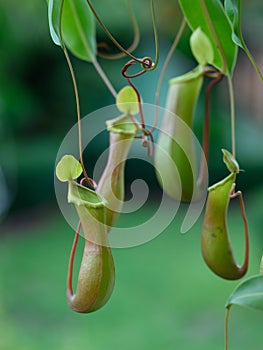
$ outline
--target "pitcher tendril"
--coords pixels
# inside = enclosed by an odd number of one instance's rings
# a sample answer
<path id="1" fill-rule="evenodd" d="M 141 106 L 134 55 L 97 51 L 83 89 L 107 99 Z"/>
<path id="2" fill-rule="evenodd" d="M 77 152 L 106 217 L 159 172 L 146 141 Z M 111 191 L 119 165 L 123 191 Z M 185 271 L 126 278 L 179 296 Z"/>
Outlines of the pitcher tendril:
<path id="1" fill-rule="evenodd" d="M 132 53 L 137 47 L 139 43 L 140 39 L 140 33 L 137 21 L 133 10 L 131 6 L 130 1 L 126 1 L 128 9 L 128 10 L 131 20 L 134 33 L 134 38 L 132 43 L 126 50 L 127 52 Z M 126 56 L 126 52 L 115 53 L 117 54 L 111 54 L 99 51 L 97 56 L 108 59 L 119 59 Z M 96 48 L 103 48 L 108 51 L 110 49 L 107 43 L 98 43 Z"/>
<path id="2" fill-rule="evenodd" d="M 118 49 L 127 56 L 131 58 L 133 60 L 137 62 L 142 64 L 143 68 L 147 70 L 151 70 L 155 69 L 158 63 L 159 57 L 159 51 L 158 36 L 156 24 L 156 20 L 153 0 L 151 0 L 151 6 L 152 18 L 154 34 L 155 42 L 155 63 L 150 65 L 144 65 L 144 59 L 139 58 L 133 55 L 130 51 L 123 48 L 121 44 L 115 39 L 98 15 L 95 9 L 90 0 L 86 0 L 89 5 L 89 6 L 101 27 L 107 36 Z M 152 60 L 150 57 L 146 58 L 152 62 Z"/>
<path id="3" fill-rule="evenodd" d="M 77 246 L 79 238 L 80 231 L 81 227 L 81 222 L 79 222 L 77 227 L 70 255 L 68 268 L 67 283 L 67 294 L 69 295 L 73 295 L 72 279 L 73 273 L 74 259 Z"/>
<path id="4" fill-rule="evenodd" d="M 120 247 L 136 245 L 151 239 L 164 230 L 172 221 L 181 202 L 187 203 L 187 211 L 179 231 L 184 234 L 192 227 L 205 208 L 200 242 L 201 254 L 208 268 L 219 277 L 228 280 L 239 280 L 247 273 L 250 253 L 249 230 L 242 193 L 236 189 L 236 181 L 241 170 L 236 159 L 235 106 L 235 92 L 232 77 L 238 56 L 238 46 L 244 50 L 259 76 L 263 78 L 242 37 L 241 22 L 241 1 L 227 0 L 201 1 L 177 0 L 182 14 L 179 22 L 174 24 L 177 31 L 160 70 L 155 93 L 155 106 L 144 103 L 144 94 L 135 79 L 155 70 L 159 63 L 159 41 L 154 0 L 148 0 L 146 8 L 151 24 L 153 53 L 136 54 L 141 35 L 136 15 L 132 8 L 130 0 L 126 0 L 131 28 L 116 34 L 124 39 L 127 31 L 131 29 L 132 39 L 125 47 L 115 38 L 100 17 L 92 0 L 48 0 L 48 24 L 53 42 L 63 50 L 70 73 L 74 92 L 77 124 L 64 139 L 58 153 L 55 172 L 57 179 L 67 184 L 67 194 L 55 180 L 56 194 L 61 211 L 75 231 L 68 264 L 66 298 L 70 309 L 80 313 L 91 313 L 103 307 L 111 297 L 115 281 L 115 267 L 110 245 Z M 140 210 L 144 192 L 140 189 L 139 201 L 134 197 L 125 204 L 125 169 L 127 161 L 137 149 L 133 144 L 139 138 L 149 157 L 154 156 L 155 175 L 164 194 L 160 206 L 151 219 L 141 224 L 133 220 L 133 227 L 119 227 L 115 224 L 122 213 L 129 215 L 130 211 L 125 209 L 131 206 L 134 211 Z M 97 107 L 96 111 L 88 121 L 82 119 L 77 78 L 71 59 L 72 55 L 92 65 L 114 98 L 115 103 L 107 109 Z M 225 332 L 225 350 L 228 350 L 228 333 L 230 305 L 248 306 L 263 311 L 263 257 L 258 275 L 241 281 L 226 303 Z M 230 120 L 226 125 L 220 120 L 222 138 L 210 138 L 210 116 L 213 112 L 211 97 L 215 87 L 225 75 L 227 79 L 229 98 L 227 102 L 230 110 Z M 183 49 L 188 45 L 196 62 L 195 67 L 166 81 L 168 87 L 165 105 L 161 113 L 160 96 L 169 63 L 181 39 Z M 83 148 L 104 130 L 108 133 L 107 159 L 104 164 L 104 153 L 98 159 L 93 172 L 102 164 L 103 169 L 99 169 L 100 178 L 95 182 L 84 164 Z M 236 261 L 228 226 L 229 207 L 231 199 L 239 199 L 239 214 L 242 218 L 240 239 L 245 242 L 241 265 Z M 208 159 L 211 148 L 221 148 L 228 175 L 209 187 Z M 111 59 L 126 58 L 119 68 L 119 78 L 124 78 L 126 85 L 117 92 L 98 58 Z M 77 284 L 73 285 L 74 264 L 80 235 L 84 237 L 84 247 L 76 278 Z M 199 113 L 200 102 L 204 104 L 204 118 L 201 126 L 202 146 L 195 132 L 195 115 Z M 92 86 L 88 86 L 97 97 L 93 101 L 105 102 L 95 83 L 91 80 Z M 101 28 L 106 42 L 97 43 L 96 30 L 97 23 Z M 174 73 L 185 68 L 182 55 L 180 60 L 175 60 Z M 218 143 L 227 134 L 226 143 L 231 143 L 230 152 Z M 159 126 L 159 117 L 161 118 L 156 145 L 153 134 Z M 186 23 L 192 33 L 183 37 Z M 115 10 L 113 2 L 109 2 L 110 10 Z M 101 117 L 107 122 L 101 127 Z M 150 85 L 156 76 L 150 76 Z M 78 157 L 74 158 L 76 145 Z M 148 25 L 148 18 L 142 25 Z M 164 220 L 164 227 L 158 223 Z M 154 120 L 150 126 L 150 116 Z M 110 73 L 115 74 L 115 67 Z M 153 107 L 149 114 L 148 107 Z"/>
<path id="5" fill-rule="evenodd" d="M 70 71 L 72 79 L 75 95 L 75 99 L 77 112 L 78 128 L 78 135 L 79 153 L 79 157 L 83 172 L 84 175 L 87 182 L 92 189 L 93 185 L 91 181 L 90 181 L 85 168 L 83 159 L 82 140 L 81 120 L 80 109 L 79 97 L 77 84 L 73 67 L 67 51 L 65 45 L 64 48 L 64 52 Z"/>
<path id="6" fill-rule="evenodd" d="M 184 17 L 183 16 L 178 32 L 170 49 L 167 55 L 160 74 L 157 86 L 155 97 L 156 111 L 155 118 L 151 131 L 152 132 L 154 131 L 158 122 L 158 110 L 160 103 L 160 95 L 161 89 L 166 71 L 167 71 L 168 66 L 180 40 L 186 25 L 186 21 Z"/>
<path id="7" fill-rule="evenodd" d="M 242 219 L 243 219 L 245 235 L 245 246 L 246 248 L 245 253 L 245 257 L 244 262 L 241 268 L 241 270 L 246 272 L 248 268 L 249 260 L 249 245 L 250 247 L 249 240 L 249 234 L 248 221 L 246 216 L 245 207 L 243 199 L 242 192 L 240 191 L 235 192 L 234 193 L 236 184 L 234 182 L 230 191 L 229 196 L 231 199 L 236 198 L 240 199 L 239 200 L 240 207 Z"/>
<path id="8" fill-rule="evenodd" d="M 235 158 L 236 156 L 236 149 L 235 130 L 235 105 L 234 96 L 233 85 L 231 77 L 228 77 L 229 96 L 230 102 L 230 109 L 231 127 L 231 135 L 232 149 L 232 153 Z"/>
<path id="9" fill-rule="evenodd" d="M 78 139 L 79 153 L 79 157 L 82 168 L 83 173 L 88 183 L 89 183 L 89 179 L 85 169 L 83 158 L 82 141 L 81 119 L 80 106 L 78 88 L 75 75 L 74 69 L 72 64 L 63 39 L 62 26 L 62 17 L 64 2 L 64 0 L 62 0 L 61 11 L 60 10 L 59 23 L 59 35 L 61 44 L 61 48 L 62 48 L 69 68 L 73 85 L 75 97 L 76 109 L 77 114 L 78 130 Z"/>
<path id="10" fill-rule="evenodd" d="M 135 60 L 131 60 L 125 64 L 122 70 L 122 74 L 127 80 L 129 84 L 132 88 L 136 94 L 139 108 L 139 112 L 141 121 L 141 130 L 144 134 L 141 136 L 136 136 L 136 138 L 142 138 L 142 146 L 147 148 L 147 150 L 148 156 L 152 156 L 154 149 L 154 141 L 153 136 L 151 131 L 146 128 L 141 98 L 140 94 L 138 90 L 131 80 L 133 78 L 138 77 L 142 75 L 148 71 L 145 67 L 149 67 L 153 64 L 150 58 L 147 57 L 142 60 L 142 65 L 144 69 L 137 73 L 132 75 L 128 75 L 127 72 L 128 68 L 132 65 L 136 63 L 136 61 Z M 152 144 L 152 149 L 150 149 L 150 147 L 148 143 L 148 136 L 150 137 Z"/>

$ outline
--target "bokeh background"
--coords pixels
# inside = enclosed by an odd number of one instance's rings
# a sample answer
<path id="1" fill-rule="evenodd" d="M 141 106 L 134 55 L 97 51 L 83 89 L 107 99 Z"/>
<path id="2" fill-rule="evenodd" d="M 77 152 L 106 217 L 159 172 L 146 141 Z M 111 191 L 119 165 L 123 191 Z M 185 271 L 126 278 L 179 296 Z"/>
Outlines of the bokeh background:
<path id="1" fill-rule="evenodd" d="M 0 5 L 0 255 L 0 350 L 48 349 L 65 350 L 80 347 L 93 350 L 110 349 L 172 349 L 215 350 L 223 348 L 225 301 L 237 283 L 220 280 L 207 269 L 200 255 L 200 236 L 202 216 L 186 236 L 180 235 L 179 228 L 182 221 L 184 209 L 158 238 L 140 247 L 113 250 L 116 266 L 117 279 L 114 293 L 108 304 L 98 312 L 88 315 L 76 314 L 68 308 L 65 297 L 65 287 L 68 259 L 74 233 L 64 220 L 57 206 L 53 186 L 55 160 L 58 149 L 66 133 L 77 122 L 71 78 L 62 51 L 52 43 L 48 29 L 46 1 L 27 1 L 1 0 Z M 236 103 L 236 128 L 238 161 L 245 172 L 240 173 L 237 186 L 244 192 L 251 234 L 251 259 L 249 275 L 257 274 L 262 253 L 263 173 L 262 139 L 263 135 L 262 102 L 262 84 L 244 54 L 240 51 L 234 76 Z M 213 91 L 211 119 L 211 146 L 209 166 L 210 182 L 217 181 L 226 174 L 221 155 L 221 147 L 230 148 L 230 134 L 229 107 L 226 81 L 222 81 Z M 82 115 L 113 103 L 113 99 L 91 65 L 72 57 L 79 86 Z M 247 345 L 256 350 L 261 348 L 263 314 L 234 307 L 230 320 L 230 348 L 247 349 Z M 259 0 L 244 2 L 242 22 L 245 38 L 259 66 L 263 71 L 263 47 L 261 35 L 263 28 L 263 3 Z M 114 35 L 127 47 L 131 42 L 133 35 L 124 0 L 114 0 L 114 9 L 111 1 L 101 0 L 93 3 Z M 180 23 L 181 14 L 175 0 L 158 1 L 156 6 L 160 45 L 160 63 L 163 62 Z M 136 52 L 138 56 L 155 55 L 149 1 L 135 0 L 132 4 L 137 17 L 141 33 L 141 42 Z M 188 44 L 189 31 L 186 31 L 169 67 L 161 96 L 161 104 L 164 105 L 168 79 L 191 69 L 195 66 Z M 243 227 L 237 205 L 232 205 L 229 216 L 231 235 L 238 261 L 243 261 Z M 128 162 L 126 175 L 128 192 L 130 183 L 138 176 L 146 179 L 153 193 L 158 192 L 153 169 L 135 164 Z M 138 79 L 136 83 L 145 102 L 153 103 L 158 76 L 158 71 Z M 99 60 L 117 90 L 126 84 L 119 71 L 127 60 L 117 61 Z M 201 137 L 204 103 L 203 95 L 196 109 L 195 128 L 197 135 Z M 92 167 L 101 150 L 107 146 L 107 138 L 103 137 L 90 151 L 88 156 Z M 137 215 L 147 217 L 152 207 L 152 198 Z M 133 218 L 120 217 L 120 225 L 131 225 Z M 98 27 L 98 41 L 108 41 Z M 76 266 L 80 260 L 81 252 L 80 246 Z"/>

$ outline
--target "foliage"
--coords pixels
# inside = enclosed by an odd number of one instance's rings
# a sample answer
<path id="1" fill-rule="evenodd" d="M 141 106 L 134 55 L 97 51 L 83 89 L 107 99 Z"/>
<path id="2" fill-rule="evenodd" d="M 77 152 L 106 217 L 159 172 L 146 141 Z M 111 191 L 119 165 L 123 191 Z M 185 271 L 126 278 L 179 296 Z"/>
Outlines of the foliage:
<path id="1" fill-rule="evenodd" d="M 235 65 L 237 52 L 237 48 L 231 39 L 231 26 L 221 3 L 219 0 L 213 1 L 208 1 L 200 0 L 193 2 L 186 0 L 181 0 L 179 1 L 187 21 L 193 31 L 199 27 L 200 27 L 210 40 L 213 47 L 214 57 L 212 64 L 220 70 L 231 75 Z"/>
<path id="2" fill-rule="evenodd" d="M 226 307 L 229 308 L 233 305 L 237 305 L 241 306 L 248 307 L 258 310 L 263 310 L 263 275 L 257 275 L 247 279 L 237 286 L 227 301 Z"/>

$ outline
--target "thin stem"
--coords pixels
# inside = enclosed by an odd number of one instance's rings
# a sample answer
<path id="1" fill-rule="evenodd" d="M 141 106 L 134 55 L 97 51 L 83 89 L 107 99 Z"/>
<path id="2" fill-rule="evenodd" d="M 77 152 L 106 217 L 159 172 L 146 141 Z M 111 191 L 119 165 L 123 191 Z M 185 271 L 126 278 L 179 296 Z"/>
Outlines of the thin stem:
<path id="1" fill-rule="evenodd" d="M 128 11 L 130 15 L 131 20 L 134 32 L 134 39 L 132 45 L 126 50 L 130 52 L 131 52 L 135 50 L 137 47 L 139 43 L 140 39 L 140 33 L 138 25 L 135 14 L 134 13 L 132 9 L 130 1 L 126 0 Z"/>
<path id="2" fill-rule="evenodd" d="M 79 222 L 77 228 L 74 239 L 70 255 L 68 268 L 67 285 L 67 295 L 72 296 L 73 294 L 72 280 L 73 272 L 74 259 L 77 245 L 79 237 L 81 226 L 81 222 Z"/>
<path id="3" fill-rule="evenodd" d="M 65 46 L 63 46 L 64 55 L 65 55 L 70 71 L 71 76 L 73 84 L 75 96 L 76 105 L 77 113 L 78 129 L 79 149 L 79 157 L 83 172 L 84 175 L 87 180 L 88 184 L 89 183 L 89 179 L 84 166 L 82 145 L 82 138 L 81 121 L 80 106 L 78 89 L 75 75 L 73 67 L 69 56 L 67 50 Z"/>
<path id="4" fill-rule="evenodd" d="M 254 68 L 256 72 L 260 78 L 263 83 L 263 76 L 259 68 L 256 63 L 254 58 L 250 52 L 243 39 L 242 38 L 242 42 L 243 48 L 248 57 Z"/>
<path id="5" fill-rule="evenodd" d="M 124 53 L 129 57 L 134 60 L 139 61 L 139 59 L 138 59 L 127 50 L 122 47 L 119 43 L 113 36 L 109 31 L 100 18 L 97 13 L 90 0 L 87 0 L 89 6 L 91 10 L 96 18 L 102 29 L 108 37 L 119 50 Z"/>
<path id="6" fill-rule="evenodd" d="M 144 134 L 149 136 L 151 141 L 151 147 L 152 145 L 151 149 L 149 145 L 147 145 L 148 147 L 148 156 L 151 157 L 153 156 L 154 152 L 154 139 L 151 131 L 150 130 L 146 130 L 146 134 Z"/>
<path id="7" fill-rule="evenodd" d="M 225 322 L 225 350 L 228 350 L 228 340 L 229 336 L 228 335 L 229 323 L 230 307 L 227 307 L 226 311 Z"/>
<path id="8" fill-rule="evenodd" d="M 255 70 L 262 82 L 263 82 L 263 78 L 262 74 L 257 65 L 254 58 L 250 52 L 243 38 L 242 32 L 240 27 L 240 35 L 239 35 L 241 42 L 241 46 L 245 52 L 253 66 Z M 241 3 L 240 6 L 239 4 L 240 8 L 239 10 L 240 12 L 240 18 L 241 16 Z"/>
<path id="9" fill-rule="evenodd" d="M 155 44 L 155 58 L 154 63 L 150 69 L 148 70 L 153 70 L 157 67 L 159 59 L 159 44 L 157 28 L 156 21 L 155 11 L 154 4 L 153 0 L 151 2 L 151 4 L 152 18 L 154 34 Z"/>
<path id="10" fill-rule="evenodd" d="M 249 231 L 247 218 L 246 216 L 244 204 L 242 196 L 242 192 L 239 191 L 239 200 L 241 211 L 241 213 L 244 225 L 245 233 L 245 248 L 246 246 L 245 260 L 243 265 L 245 270 L 247 270 L 249 261 Z"/>
<path id="11" fill-rule="evenodd" d="M 221 43 L 213 25 L 211 18 L 208 11 L 204 0 L 201 0 L 201 5 L 203 9 L 204 14 L 206 18 L 209 28 L 215 41 L 216 45 L 218 48 L 220 52 L 223 62 L 222 73 L 223 71 L 224 75 L 227 70 L 227 62 L 225 54 Z"/>
<path id="12" fill-rule="evenodd" d="M 241 46 L 245 52 L 253 66 L 255 70 L 262 82 L 263 82 L 263 76 L 254 58 L 250 52 L 250 51 L 247 46 L 245 42 L 242 34 L 241 27 L 240 28 L 240 33 L 239 37 L 241 41 Z M 240 19 L 241 17 L 241 1 L 239 5 Z"/>
<path id="13" fill-rule="evenodd" d="M 183 18 L 178 32 L 170 49 L 165 60 L 163 67 L 161 71 L 160 76 L 158 82 L 156 94 L 156 104 L 159 105 L 159 98 L 160 92 L 164 77 L 171 59 L 182 35 L 184 29 L 186 24 L 186 22 L 185 18 Z"/>
<path id="14" fill-rule="evenodd" d="M 124 53 L 124 54 L 137 62 L 142 64 L 144 69 L 147 70 L 152 70 L 156 68 L 158 60 L 159 55 L 158 42 L 158 38 L 156 26 L 155 14 L 153 0 L 151 0 L 152 13 L 152 17 L 154 30 L 155 41 L 156 49 L 156 55 L 155 60 L 156 64 L 149 66 L 144 64 L 145 57 L 144 59 L 138 58 L 131 54 L 129 51 L 122 47 L 109 31 L 100 18 L 97 13 L 90 0 L 86 0 L 91 10 L 96 18 L 102 29 L 108 37 L 119 50 Z M 148 59 L 152 62 L 152 59 L 149 57 Z"/>
<path id="15" fill-rule="evenodd" d="M 126 0 L 128 10 L 132 24 L 133 29 L 134 33 L 134 38 L 132 44 L 126 50 L 131 53 L 132 52 L 136 49 L 139 43 L 140 39 L 140 33 L 137 21 L 131 6 L 130 1 Z M 98 56 L 108 59 L 118 59 L 126 56 L 127 55 L 123 52 L 122 52 L 115 54 L 109 54 L 98 52 Z"/>
<path id="16" fill-rule="evenodd" d="M 145 123 L 143 111 L 142 106 L 140 93 L 139 92 L 135 86 L 132 82 L 130 78 L 126 78 L 128 82 L 135 92 L 137 97 L 139 108 L 139 112 L 141 121 L 141 125 L 142 129 L 145 129 Z"/>
<path id="17" fill-rule="evenodd" d="M 158 114 L 159 110 L 158 109 L 160 102 L 160 93 L 164 77 L 171 59 L 182 35 L 184 29 L 186 24 L 186 22 L 185 18 L 183 18 L 177 34 L 171 47 L 165 60 L 164 64 L 162 68 L 158 82 L 155 98 L 156 110 L 155 118 L 152 129 L 151 128 L 152 133 L 155 129 L 158 121 Z"/>
<path id="18" fill-rule="evenodd" d="M 98 73 L 105 84 L 115 99 L 116 99 L 117 95 L 117 93 L 110 81 L 101 67 L 96 59 L 96 57 L 92 62 L 97 72 Z"/>
<path id="19" fill-rule="evenodd" d="M 142 129 L 145 129 L 145 124 L 142 106 L 140 93 L 139 92 L 131 80 L 131 78 L 134 78 L 140 76 L 146 72 L 147 71 L 145 68 L 139 72 L 135 74 L 131 75 L 128 75 L 127 72 L 128 68 L 136 62 L 135 60 L 131 60 L 125 64 L 122 70 L 122 74 L 127 80 L 129 84 L 132 88 L 136 94 L 139 107 L 139 112 L 141 121 L 141 125 Z M 152 63 L 151 58 L 149 62 L 148 59 L 149 58 L 145 58 L 143 62 L 143 67 L 145 67 L 148 65 L 152 65 Z"/>
<path id="20" fill-rule="evenodd" d="M 145 121 L 143 111 L 141 98 L 140 94 L 138 90 L 131 80 L 131 78 L 134 78 L 143 75 L 148 70 L 144 69 L 137 73 L 132 75 L 128 75 L 127 72 L 128 68 L 136 62 L 135 60 L 131 60 L 125 64 L 122 70 L 122 74 L 127 80 L 127 81 L 134 91 L 137 97 L 137 99 L 139 107 L 139 113 L 141 121 L 141 130 L 144 134 L 141 136 L 137 136 L 134 138 L 141 138 L 142 140 L 142 145 L 143 147 L 147 147 L 147 152 L 149 157 L 153 156 L 154 148 L 154 141 L 153 136 L 151 130 L 146 129 L 145 125 Z M 152 65 L 152 63 L 151 59 L 146 58 L 141 62 L 143 62 L 142 66 L 144 67 Z M 152 144 L 152 151 L 149 145 L 148 139 L 148 135 L 150 137 Z"/>
<path id="21" fill-rule="evenodd" d="M 88 177 L 84 164 L 83 157 L 82 135 L 81 120 L 80 103 L 78 89 L 76 78 L 73 66 L 71 62 L 70 58 L 63 40 L 62 31 L 62 15 L 64 3 L 64 0 L 62 0 L 62 9 L 60 15 L 60 25 L 59 29 L 60 31 L 59 36 L 60 34 L 61 48 L 62 48 L 69 68 L 73 85 L 75 97 L 76 107 L 77 113 L 78 135 L 79 153 L 79 157 L 84 177 L 89 186 L 94 190 L 95 189 L 94 185 L 94 181 Z"/>
<path id="22" fill-rule="evenodd" d="M 74 90 L 76 106 L 77 113 L 78 133 L 79 153 L 79 157 L 82 168 L 83 173 L 88 183 L 92 186 L 92 184 L 89 180 L 84 164 L 83 157 L 82 152 L 83 154 L 82 145 L 82 139 L 81 120 L 80 105 L 78 89 L 74 70 L 69 56 L 65 45 L 63 40 L 62 31 L 62 15 L 64 3 L 64 0 L 62 0 L 62 9 L 60 15 L 60 26 L 59 28 L 60 32 L 61 48 L 62 48 L 69 68 L 72 80 Z"/>
<path id="23" fill-rule="evenodd" d="M 231 134 L 232 150 L 232 154 L 235 159 L 236 157 L 236 151 L 235 132 L 235 107 L 234 96 L 234 92 L 232 80 L 230 76 L 228 76 L 229 95 L 230 100 L 230 104 L 231 122 Z"/>

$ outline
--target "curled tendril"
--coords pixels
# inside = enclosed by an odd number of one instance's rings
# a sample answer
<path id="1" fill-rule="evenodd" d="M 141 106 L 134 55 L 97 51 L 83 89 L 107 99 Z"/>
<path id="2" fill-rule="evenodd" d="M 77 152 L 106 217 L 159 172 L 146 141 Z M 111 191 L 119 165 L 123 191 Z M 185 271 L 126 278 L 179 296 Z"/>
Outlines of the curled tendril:
<path id="1" fill-rule="evenodd" d="M 157 30 L 155 13 L 153 0 L 151 0 L 151 6 L 153 27 L 155 43 L 155 60 L 148 56 L 143 58 L 138 58 L 131 54 L 131 50 L 137 46 L 136 40 L 138 40 L 137 35 L 136 36 L 138 30 L 137 23 L 134 17 L 133 13 L 130 8 L 130 12 L 133 24 L 135 35 L 134 41 L 131 47 L 127 50 L 122 47 L 119 43 L 112 35 L 102 21 L 98 15 L 90 0 L 86 0 L 90 8 L 104 32 L 112 42 L 121 52 L 121 56 L 117 55 L 109 56 L 107 54 L 107 58 L 116 58 L 121 57 L 125 55 L 131 58 L 124 66 L 122 70 L 122 74 L 127 80 L 129 84 L 134 90 L 137 96 L 139 106 L 139 110 L 141 122 L 141 130 L 144 134 L 136 137 L 142 139 L 142 145 L 148 149 L 148 154 L 150 157 L 153 153 L 153 149 L 154 141 L 152 133 L 150 130 L 146 129 L 142 106 L 140 93 L 130 79 L 138 77 L 144 74 L 145 72 L 154 70 L 157 67 L 159 58 L 159 50 L 158 35 Z M 142 69 L 138 73 L 132 74 L 127 73 L 128 69 L 135 63 L 139 63 Z M 150 137 L 152 145 L 152 149 L 151 149 L 148 141 L 148 137 Z M 99 46 L 103 46 L 103 44 Z"/>
<path id="2" fill-rule="evenodd" d="M 138 102 L 139 107 L 139 111 L 141 122 L 141 126 L 140 131 L 144 132 L 143 133 L 143 134 L 139 136 L 134 137 L 142 139 L 142 146 L 146 148 L 147 148 L 147 153 L 150 158 L 153 155 L 154 151 L 154 140 L 153 135 L 151 130 L 147 129 L 145 125 L 145 121 L 142 107 L 142 103 L 140 94 L 138 90 L 131 80 L 131 79 L 142 75 L 146 72 L 152 67 L 153 63 L 151 58 L 150 57 L 146 57 L 141 60 L 141 64 L 143 69 L 139 72 L 135 74 L 131 75 L 128 75 L 127 72 L 128 68 L 132 65 L 138 62 L 134 60 L 131 60 L 125 64 L 125 65 L 122 70 L 122 74 L 127 80 L 130 86 L 132 87 L 136 94 Z M 152 146 L 151 148 L 148 141 L 148 137 L 151 137 L 150 138 Z"/>
<path id="3" fill-rule="evenodd" d="M 141 135 L 139 135 L 134 138 L 141 139 L 142 139 L 142 146 L 146 148 L 147 148 L 147 155 L 150 157 L 152 157 L 154 153 L 154 138 L 152 133 L 151 130 L 150 130 L 146 128 L 142 128 L 141 131 L 144 133 Z M 151 143 L 151 148 L 148 139 L 149 136 Z"/>
<path id="4" fill-rule="evenodd" d="M 83 187 L 85 183 L 87 183 L 89 187 L 93 190 L 96 190 L 97 186 L 97 183 L 91 178 L 87 177 L 87 178 L 85 177 L 81 179 L 80 182 L 80 183 Z"/>
<path id="5" fill-rule="evenodd" d="M 142 75 L 146 72 L 152 69 L 155 65 L 152 60 L 151 57 L 145 57 L 139 60 L 137 60 L 133 59 L 127 62 L 124 66 L 122 70 L 122 74 L 126 79 L 130 79 L 138 77 Z M 127 72 L 129 68 L 130 67 L 134 64 L 139 62 L 141 64 L 142 70 L 137 73 L 129 75 Z"/>
<path id="6" fill-rule="evenodd" d="M 211 66 L 210 67 L 209 65 L 204 68 L 204 76 L 208 78 L 214 79 L 218 79 L 218 82 L 224 75 L 222 72 L 222 71 L 217 70 L 215 67 Z"/>
<path id="7" fill-rule="evenodd" d="M 140 33 L 137 21 L 131 6 L 130 1 L 126 1 L 128 10 L 132 25 L 134 34 L 134 38 L 132 43 L 126 50 L 130 53 L 134 51 L 137 47 L 139 43 L 140 39 Z M 109 54 L 99 51 L 98 52 L 98 56 L 108 59 L 118 59 L 126 56 L 125 52 L 121 52 L 116 54 Z M 106 50 L 110 50 L 110 48 L 108 44 L 103 42 L 99 43 L 98 42 L 97 48 L 99 49 L 101 48 Z"/>
<path id="8" fill-rule="evenodd" d="M 136 74 L 131 76 L 127 75 L 127 70 L 131 65 L 135 63 L 135 61 L 134 60 L 130 60 L 124 67 L 122 70 L 122 74 L 127 80 L 130 86 L 132 87 L 136 94 L 138 102 L 139 108 L 139 112 L 141 121 L 141 125 L 142 129 L 145 129 L 145 124 L 143 112 L 142 108 L 141 97 L 139 92 L 131 80 L 131 78 L 137 77 L 145 73 L 146 71 L 147 70 L 142 70 L 142 71 Z"/>
<path id="9" fill-rule="evenodd" d="M 138 58 L 131 54 L 131 52 L 123 47 L 113 36 L 102 21 L 98 15 L 90 0 L 86 0 L 91 10 L 96 18 L 102 29 L 115 46 L 125 55 L 129 57 L 133 60 L 139 63 L 143 63 L 143 68 L 147 70 L 152 70 L 156 68 L 159 58 L 159 51 L 158 36 L 156 22 L 155 12 L 154 7 L 153 0 L 151 0 L 151 6 L 152 18 L 154 34 L 155 42 L 155 64 L 152 64 L 149 68 L 145 64 L 144 59 Z M 152 63 L 152 58 L 151 61 Z"/>
<path id="10" fill-rule="evenodd" d="M 144 132 L 143 133 L 143 134 L 139 136 L 134 137 L 142 139 L 142 146 L 146 148 L 147 148 L 147 153 L 150 158 L 153 155 L 154 147 L 154 141 L 152 133 L 150 130 L 146 129 L 143 111 L 142 106 L 141 97 L 139 92 L 131 80 L 131 77 L 137 77 L 145 73 L 148 70 L 143 70 L 135 75 L 131 76 L 126 74 L 127 69 L 133 64 L 136 63 L 134 60 L 130 60 L 124 67 L 122 71 L 123 76 L 126 78 L 130 86 L 132 87 L 136 94 L 138 102 L 139 107 L 139 111 L 141 122 L 141 126 L 140 131 Z M 143 62 L 144 67 L 152 64 L 152 61 L 147 59 L 149 57 L 145 58 L 144 63 Z M 148 136 L 150 137 L 152 144 L 152 149 L 150 148 L 148 140 Z"/>

